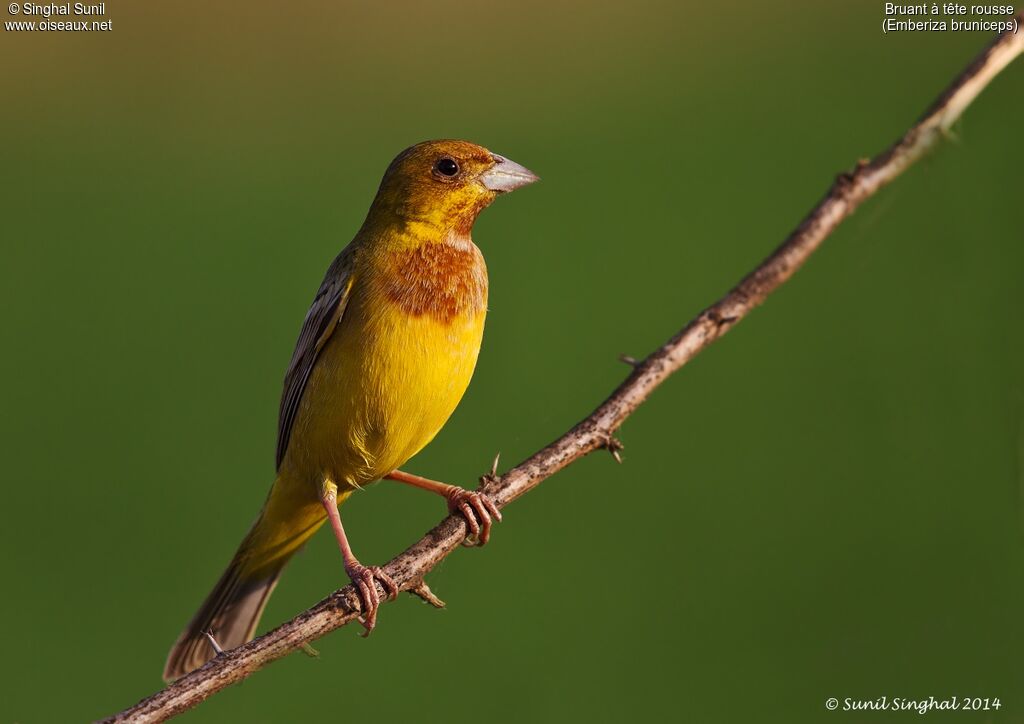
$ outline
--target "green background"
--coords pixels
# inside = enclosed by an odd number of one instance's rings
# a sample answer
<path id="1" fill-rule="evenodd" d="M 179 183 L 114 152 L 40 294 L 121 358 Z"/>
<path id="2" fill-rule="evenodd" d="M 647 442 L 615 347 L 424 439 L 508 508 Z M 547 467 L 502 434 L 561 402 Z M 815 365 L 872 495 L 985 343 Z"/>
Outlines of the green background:
<path id="1" fill-rule="evenodd" d="M 544 182 L 498 201 L 475 227 L 492 275 L 491 314 L 475 380 L 449 425 L 407 469 L 471 486 L 499 450 L 507 468 L 565 431 L 626 376 L 618 354 L 645 355 L 741 277 L 783 239 L 841 171 L 896 139 L 989 39 L 989 33 L 881 34 L 882 2 L 409 3 L 152 3 L 108 1 L 110 32 L 0 34 L 0 292 L 3 468 L 0 722 L 68 722 L 109 715 L 157 689 L 166 651 L 229 559 L 271 484 L 278 394 L 299 325 L 326 266 L 359 226 L 387 162 L 406 145 L 431 137 L 467 137 L 536 170 Z M 999 696 L 999 712 L 928 716 L 927 721 L 1024 721 L 1024 546 L 1021 534 L 1024 434 L 1024 228 L 1021 223 L 1024 62 L 1018 62 L 983 93 L 947 144 L 861 208 L 782 291 L 670 381 L 624 425 L 625 464 L 595 453 L 511 506 L 487 549 L 458 551 L 427 579 L 450 607 L 439 613 L 410 596 L 386 607 L 369 641 L 350 626 L 318 642 L 319 660 L 293 654 L 186 715 L 189 722 L 681 720 L 699 722 L 914 721 L 918 714 L 826 712 L 825 698 Z M 365 562 L 386 562 L 442 518 L 441 501 L 391 483 L 355 496 L 342 510 L 357 552 Z M 262 621 L 266 631 L 346 582 L 333 539 L 322 530 L 289 568 Z"/>

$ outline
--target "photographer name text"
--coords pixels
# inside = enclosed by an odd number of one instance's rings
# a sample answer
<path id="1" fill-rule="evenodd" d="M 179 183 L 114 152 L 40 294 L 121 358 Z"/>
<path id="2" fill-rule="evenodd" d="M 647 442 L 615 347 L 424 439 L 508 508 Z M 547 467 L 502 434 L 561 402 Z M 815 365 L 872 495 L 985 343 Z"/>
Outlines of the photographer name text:
<path id="1" fill-rule="evenodd" d="M 28 16 L 40 16 L 46 18 L 54 16 L 88 16 L 95 15 L 102 16 L 106 14 L 105 3 L 94 4 L 74 3 L 57 4 L 53 3 L 45 5 L 30 3 L 21 3 L 20 8 L 20 14 Z M 9 7 L 13 11 L 17 5 L 13 4 Z M 10 14 L 18 14 L 13 12 Z"/>

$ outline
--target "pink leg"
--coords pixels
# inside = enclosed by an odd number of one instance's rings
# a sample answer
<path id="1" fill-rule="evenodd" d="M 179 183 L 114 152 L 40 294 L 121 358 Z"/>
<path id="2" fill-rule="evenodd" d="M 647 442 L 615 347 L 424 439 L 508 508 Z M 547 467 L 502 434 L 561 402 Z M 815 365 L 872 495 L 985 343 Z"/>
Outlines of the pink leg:
<path id="1" fill-rule="evenodd" d="M 461 514 L 465 519 L 471 535 L 478 539 L 481 546 L 488 542 L 492 525 L 492 517 L 499 522 L 503 519 L 498 508 L 488 497 L 478 492 L 465 490 L 456 486 L 432 480 L 415 475 L 396 470 L 384 477 L 429 491 L 442 496 L 448 501 L 449 512 Z"/>
<path id="2" fill-rule="evenodd" d="M 397 598 L 399 590 L 394 580 L 379 567 L 367 567 L 362 565 L 354 555 L 344 530 L 337 505 L 337 488 L 332 484 L 327 484 L 321 501 L 326 511 L 339 546 L 343 559 L 344 568 L 359 593 L 363 611 L 362 623 L 365 629 L 364 636 L 368 636 L 375 626 L 380 599 L 376 581 L 380 580 L 384 589 L 391 599 Z"/>

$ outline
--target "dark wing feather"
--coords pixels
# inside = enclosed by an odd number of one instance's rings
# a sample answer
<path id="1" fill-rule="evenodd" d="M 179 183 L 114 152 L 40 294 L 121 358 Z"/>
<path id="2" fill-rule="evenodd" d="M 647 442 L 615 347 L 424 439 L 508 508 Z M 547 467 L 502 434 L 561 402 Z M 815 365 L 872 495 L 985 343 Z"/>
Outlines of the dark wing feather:
<path id="1" fill-rule="evenodd" d="M 276 459 L 276 467 L 279 468 L 287 450 L 292 429 L 302 396 L 320 351 L 340 321 L 349 298 L 352 285 L 353 252 L 347 247 L 334 261 L 329 268 L 305 319 L 284 379 L 284 387 L 280 405 Z"/>

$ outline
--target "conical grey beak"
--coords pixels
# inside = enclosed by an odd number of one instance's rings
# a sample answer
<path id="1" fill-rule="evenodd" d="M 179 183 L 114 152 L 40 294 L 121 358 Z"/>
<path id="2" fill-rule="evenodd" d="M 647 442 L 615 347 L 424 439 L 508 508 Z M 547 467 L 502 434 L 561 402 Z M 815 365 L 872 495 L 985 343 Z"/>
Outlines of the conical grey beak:
<path id="1" fill-rule="evenodd" d="M 506 158 L 493 154 L 495 165 L 479 177 L 480 182 L 488 189 L 500 193 L 509 192 L 538 181 L 539 177 L 524 167 Z"/>

